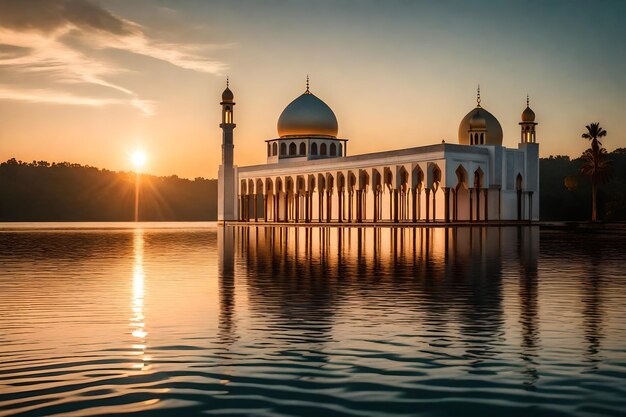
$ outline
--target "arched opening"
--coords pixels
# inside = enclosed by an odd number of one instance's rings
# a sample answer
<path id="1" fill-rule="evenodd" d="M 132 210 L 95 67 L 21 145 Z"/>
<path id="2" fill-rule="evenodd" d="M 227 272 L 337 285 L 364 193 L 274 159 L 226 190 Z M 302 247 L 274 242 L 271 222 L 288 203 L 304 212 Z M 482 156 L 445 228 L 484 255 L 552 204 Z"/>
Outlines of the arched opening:
<path id="1" fill-rule="evenodd" d="M 277 144 L 275 141 L 272 145 L 272 155 L 275 156 L 277 155 Z"/>
<path id="2" fill-rule="evenodd" d="M 286 145 L 285 143 L 281 143 L 280 146 L 280 155 L 282 156 L 286 155 Z"/>
<path id="3" fill-rule="evenodd" d="M 343 156 L 342 149 L 342 145 L 340 144 L 338 144 L 338 156 Z"/>
<path id="4" fill-rule="evenodd" d="M 289 146 L 289 155 L 292 156 L 296 155 L 297 151 L 297 147 L 295 143 L 291 142 Z"/>
<path id="5" fill-rule="evenodd" d="M 320 147 L 320 155 L 325 156 L 327 155 L 327 145 L 324 143 L 322 143 Z"/>
<path id="6" fill-rule="evenodd" d="M 306 145 L 303 141 L 299 146 L 299 154 L 302 156 L 306 154 Z"/>
<path id="7" fill-rule="evenodd" d="M 270 157 L 271 155 L 271 146 L 268 142 L 267 147 L 267 156 Z"/>
<path id="8" fill-rule="evenodd" d="M 337 151 L 335 143 L 332 143 L 330 146 L 330 156 L 336 156 Z"/>
<path id="9" fill-rule="evenodd" d="M 318 148 L 317 143 L 312 143 L 311 146 L 311 155 L 317 155 L 318 153 Z"/>
<path id="10" fill-rule="evenodd" d="M 480 135 L 480 144 L 484 144 L 484 135 L 482 132 Z"/>
<path id="11" fill-rule="evenodd" d="M 224 118 L 224 123 L 229 124 L 233 123 L 232 122 L 232 112 L 230 107 L 228 105 L 225 109 Z"/>

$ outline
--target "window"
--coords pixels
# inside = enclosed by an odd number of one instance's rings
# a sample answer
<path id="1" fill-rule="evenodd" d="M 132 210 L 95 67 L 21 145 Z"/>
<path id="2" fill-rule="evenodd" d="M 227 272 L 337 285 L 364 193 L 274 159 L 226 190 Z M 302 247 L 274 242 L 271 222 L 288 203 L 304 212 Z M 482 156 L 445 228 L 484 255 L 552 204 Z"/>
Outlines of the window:
<path id="1" fill-rule="evenodd" d="M 267 156 L 270 157 L 271 155 L 271 146 L 268 142 L 267 147 Z"/>
<path id="2" fill-rule="evenodd" d="M 230 107 L 226 107 L 224 117 L 224 122 L 228 124 L 232 123 L 232 113 Z"/>
<path id="3" fill-rule="evenodd" d="M 327 155 L 327 145 L 324 143 L 322 143 L 320 147 L 320 155 L 324 156 Z"/>
<path id="4" fill-rule="evenodd" d="M 306 153 L 306 144 L 303 142 L 301 142 L 300 145 L 299 154 L 301 155 L 305 155 Z"/>
<path id="5" fill-rule="evenodd" d="M 318 154 L 318 150 L 317 143 L 313 143 L 311 146 L 311 155 L 316 155 Z"/>
<path id="6" fill-rule="evenodd" d="M 480 144 L 484 144 L 484 135 L 482 132 L 480 135 Z"/>
<path id="7" fill-rule="evenodd" d="M 336 156 L 336 146 L 333 142 L 330 146 L 330 155 L 332 156 Z"/>
<path id="8" fill-rule="evenodd" d="M 297 151 L 297 147 L 295 143 L 291 142 L 289 146 L 289 155 L 292 156 L 296 155 Z"/>
<path id="9" fill-rule="evenodd" d="M 340 156 L 344 155 L 342 153 L 342 145 L 340 144 L 338 144 L 338 155 Z"/>
<path id="10" fill-rule="evenodd" d="M 285 143 L 281 143 L 280 146 L 280 155 L 282 156 L 286 155 L 286 145 Z"/>
<path id="11" fill-rule="evenodd" d="M 275 141 L 272 145 L 272 155 L 275 156 L 277 155 L 277 144 Z"/>

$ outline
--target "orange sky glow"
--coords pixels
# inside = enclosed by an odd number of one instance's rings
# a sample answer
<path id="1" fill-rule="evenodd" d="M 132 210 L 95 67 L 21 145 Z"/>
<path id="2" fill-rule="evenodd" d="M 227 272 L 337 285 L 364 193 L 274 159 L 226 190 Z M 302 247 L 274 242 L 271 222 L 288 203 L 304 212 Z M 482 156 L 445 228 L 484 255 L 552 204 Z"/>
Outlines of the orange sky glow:
<path id="1" fill-rule="evenodd" d="M 517 147 L 518 123 L 528 93 L 537 118 L 541 155 L 579 156 L 587 145 L 580 137 L 585 125 L 598 120 L 609 134 L 603 144 L 610 150 L 626 146 L 626 57 L 623 46 L 626 31 L 619 17 L 626 12 L 624 2 L 607 2 L 597 11 L 592 4 L 559 2 L 523 4 L 483 1 L 471 5 L 466 2 L 316 2 L 259 2 L 154 1 L 36 1 L 0 3 L 0 159 L 67 161 L 116 170 L 134 170 L 129 154 L 140 148 L 148 156 L 143 171 L 158 175 L 216 178 L 221 153 L 220 98 L 228 74 L 235 97 L 235 164 L 242 165 L 265 163 L 265 140 L 276 137 L 276 122 L 284 106 L 304 91 L 306 74 L 311 76 L 311 91 L 327 103 L 337 115 L 340 137 L 349 139 L 348 155 L 455 141 L 459 122 L 474 105 L 476 85 L 481 84 L 482 105 L 498 118 L 504 130 L 504 146 Z M 584 23 L 591 12 L 604 23 L 601 31 Z"/>

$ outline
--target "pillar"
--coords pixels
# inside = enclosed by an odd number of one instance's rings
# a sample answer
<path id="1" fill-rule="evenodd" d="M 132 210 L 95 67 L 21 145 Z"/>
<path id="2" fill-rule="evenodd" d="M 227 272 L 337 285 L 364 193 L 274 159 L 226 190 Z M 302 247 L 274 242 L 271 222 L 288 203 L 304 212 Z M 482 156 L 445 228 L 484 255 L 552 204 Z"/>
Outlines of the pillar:
<path id="1" fill-rule="evenodd" d="M 473 220 L 473 197 L 472 199 L 473 192 L 473 188 L 469 188 L 468 190 L 469 194 L 469 221 L 472 222 Z"/>
<path id="2" fill-rule="evenodd" d="M 430 188 L 427 188 L 425 189 L 426 211 L 425 215 L 426 214 L 425 218 L 426 222 L 429 222 L 429 218 L 430 200 Z"/>
<path id="3" fill-rule="evenodd" d="M 443 187 L 445 203 L 444 210 L 444 214 L 445 222 L 448 223 L 450 222 L 450 188 L 448 187 Z"/>
<path id="4" fill-rule="evenodd" d="M 393 191 L 393 221 L 397 223 L 398 221 L 398 191 L 399 190 L 395 189 Z"/>
<path id="5" fill-rule="evenodd" d="M 487 221 L 489 220 L 488 211 L 489 202 L 488 197 L 488 189 L 485 189 L 483 190 L 484 194 L 484 220 Z"/>

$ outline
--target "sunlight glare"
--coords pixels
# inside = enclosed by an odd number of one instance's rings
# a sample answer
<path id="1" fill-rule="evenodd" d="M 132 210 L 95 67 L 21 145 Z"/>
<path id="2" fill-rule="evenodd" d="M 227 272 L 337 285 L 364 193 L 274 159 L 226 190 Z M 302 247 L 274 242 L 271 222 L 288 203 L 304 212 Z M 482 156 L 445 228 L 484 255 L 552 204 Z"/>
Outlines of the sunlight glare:
<path id="1" fill-rule="evenodd" d="M 138 149 L 134 151 L 131 155 L 131 160 L 136 170 L 138 171 L 142 168 L 143 168 L 146 163 L 147 159 L 147 157 L 144 151 Z"/>

